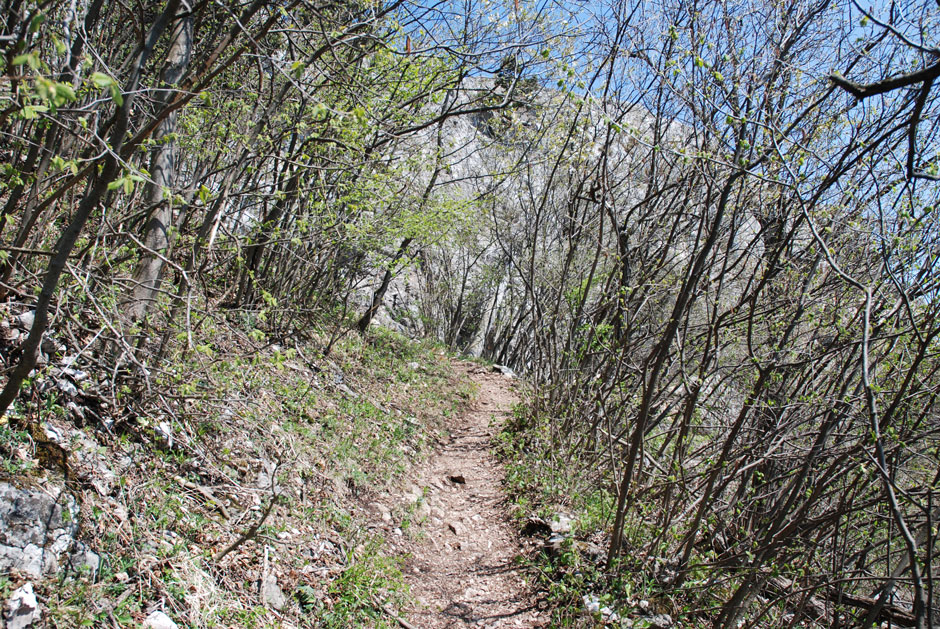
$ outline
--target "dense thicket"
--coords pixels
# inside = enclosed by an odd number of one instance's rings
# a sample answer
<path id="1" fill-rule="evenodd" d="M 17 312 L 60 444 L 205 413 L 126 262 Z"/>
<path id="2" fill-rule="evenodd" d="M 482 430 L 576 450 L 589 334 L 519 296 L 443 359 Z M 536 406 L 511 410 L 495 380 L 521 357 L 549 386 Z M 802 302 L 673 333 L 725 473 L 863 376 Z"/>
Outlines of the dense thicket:
<path id="1" fill-rule="evenodd" d="M 3 298 L 29 301 L 38 292 L 29 337 L 15 349 L 0 406 L 6 410 L 35 363 L 48 324 L 86 316 L 75 349 L 88 345 L 104 367 L 135 366 L 139 375 L 159 365 L 181 331 L 189 344 L 194 312 L 243 311 L 269 334 L 285 336 L 325 321 L 344 327 L 351 294 L 380 267 L 393 271 L 412 255 L 408 245 L 449 231 L 456 217 L 436 193 L 443 152 L 442 143 L 418 146 L 413 138 L 467 112 L 483 113 L 504 107 L 522 69 L 505 75 L 505 55 L 541 39 L 538 26 L 519 26 L 518 7 L 490 13 L 502 19 L 484 24 L 483 17 L 457 18 L 442 6 L 433 8 L 405 3 L 172 3 L 132 7 L 94 0 L 85 4 L 6 3 L 2 40 L 5 61 L 4 132 L 3 264 L 0 270 Z M 466 76 L 488 71 L 512 80 L 457 97 Z M 369 308 L 360 322 L 364 330 L 377 308 Z M 375 303 L 380 305 L 385 288 L 378 288 Z"/>
<path id="2" fill-rule="evenodd" d="M 929 3 L 879 16 L 831 2 L 686 3 L 681 1 L 611 8 L 605 56 L 588 87 L 597 97 L 569 129 L 568 144 L 555 154 L 555 169 L 522 205 L 526 219 L 512 285 L 518 294 L 510 340 L 491 354 L 530 371 L 538 385 L 538 414 L 549 417 L 556 468 L 576 468 L 613 496 L 609 569 L 640 570 L 670 592 L 688 594 L 687 617 L 711 618 L 716 626 L 792 626 L 811 619 L 831 627 L 887 621 L 927 627 L 939 603 L 935 589 L 938 359 L 936 125 L 937 9 Z M 647 560 L 620 562 L 621 552 Z"/>
<path id="3" fill-rule="evenodd" d="M 28 401 L 16 397 L 43 353 L 43 334 L 50 326 L 66 331 L 68 350 L 138 396 L 174 355 L 213 349 L 192 339 L 206 318 L 239 326 L 255 344 L 316 332 L 326 354 L 337 336 L 369 325 L 386 308 L 398 324 L 527 372 L 535 387 L 532 422 L 551 426 L 550 465 L 576 473 L 582 490 L 610 495 L 609 571 L 639 569 L 688 603 L 685 614 L 728 626 L 857 625 L 888 619 L 926 628 L 940 601 L 934 585 L 938 468 L 938 246 L 938 7 L 928 1 L 875 14 L 828 0 L 599 3 L 569 11 L 529 3 L 207 2 L 130 5 L 92 0 L 69 4 L 7 1 L 0 42 L 4 63 L 0 148 L 3 158 L 0 290 L 8 305 L 36 311 L 28 335 L 3 347 L 7 381 L 0 407 L 21 414 Z M 648 558 L 653 569 L 622 558 Z"/>

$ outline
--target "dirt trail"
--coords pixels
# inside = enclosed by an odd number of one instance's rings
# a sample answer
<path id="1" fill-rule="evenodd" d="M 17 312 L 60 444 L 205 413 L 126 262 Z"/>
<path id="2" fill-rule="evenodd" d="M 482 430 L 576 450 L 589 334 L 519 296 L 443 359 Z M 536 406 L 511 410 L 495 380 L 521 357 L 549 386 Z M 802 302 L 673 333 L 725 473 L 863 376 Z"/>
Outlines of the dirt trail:
<path id="1" fill-rule="evenodd" d="M 480 386 L 479 395 L 470 410 L 453 421 L 450 440 L 426 465 L 417 479 L 418 486 L 426 488 L 427 520 L 423 527 L 424 537 L 408 543 L 406 577 L 419 606 L 406 612 L 407 621 L 416 628 L 427 629 L 467 627 L 542 627 L 548 618 L 538 610 L 516 562 L 521 550 L 518 532 L 509 522 L 505 498 L 501 490 L 504 469 L 490 451 L 492 436 L 516 400 L 510 381 L 502 375 L 472 364 L 457 363 L 457 367 Z"/>

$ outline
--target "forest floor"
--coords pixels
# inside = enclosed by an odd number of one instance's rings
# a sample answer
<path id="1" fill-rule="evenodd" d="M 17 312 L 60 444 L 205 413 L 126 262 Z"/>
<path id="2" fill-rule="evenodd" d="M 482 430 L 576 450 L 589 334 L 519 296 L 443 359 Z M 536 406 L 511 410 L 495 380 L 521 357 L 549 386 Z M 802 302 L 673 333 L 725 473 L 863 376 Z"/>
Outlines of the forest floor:
<path id="1" fill-rule="evenodd" d="M 408 624 L 429 629 L 465 627 L 541 627 L 548 622 L 547 614 L 540 611 L 523 572 L 522 557 L 523 548 L 517 527 L 512 525 L 503 488 L 504 468 L 492 451 L 492 439 L 518 400 L 509 378 L 475 364 L 458 362 L 455 369 L 480 387 L 475 401 L 448 426 L 449 437 L 416 473 L 415 484 L 424 489 L 419 508 L 425 512 L 426 520 L 420 535 L 403 538 L 399 547 L 405 557 L 404 575 L 416 604 L 405 612 Z"/>

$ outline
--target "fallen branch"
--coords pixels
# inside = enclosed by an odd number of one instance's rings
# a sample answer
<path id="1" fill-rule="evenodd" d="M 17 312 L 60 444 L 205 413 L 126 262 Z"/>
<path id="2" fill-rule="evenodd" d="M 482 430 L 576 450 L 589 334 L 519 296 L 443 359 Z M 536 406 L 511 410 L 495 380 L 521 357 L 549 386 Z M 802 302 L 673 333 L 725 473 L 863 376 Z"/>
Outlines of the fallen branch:
<path id="1" fill-rule="evenodd" d="M 215 507 L 226 520 L 230 520 L 231 517 L 225 505 L 207 488 L 187 480 L 178 475 L 174 475 L 173 479 L 185 488 L 196 492 L 203 496 L 209 505 Z"/>
<path id="2" fill-rule="evenodd" d="M 822 618 L 828 619 L 827 603 L 831 605 L 845 605 L 865 610 L 869 610 L 878 606 L 878 601 L 870 597 L 852 594 L 842 591 L 830 586 L 827 590 L 820 592 L 816 596 L 811 595 L 806 598 L 803 610 L 815 620 Z M 917 618 L 910 610 L 896 605 L 884 605 L 880 610 L 877 618 L 879 622 L 889 621 L 899 626 L 906 627 L 915 627 L 917 623 Z M 767 583 L 778 595 L 785 597 L 801 588 L 791 580 L 780 577 L 769 578 Z"/>
<path id="3" fill-rule="evenodd" d="M 212 559 L 213 563 L 218 563 L 228 554 L 237 548 L 245 542 L 255 537 L 258 531 L 272 512 L 278 498 L 278 494 L 276 489 L 277 465 L 271 473 L 271 498 L 267 506 L 260 519 L 255 523 L 237 539 L 225 549 L 214 555 Z"/>
<path id="4" fill-rule="evenodd" d="M 903 627 L 917 627 L 917 616 L 910 610 L 894 605 L 885 604 L 881 608 L 877 618 L 878 622 L 887 621 Z M 874 598 L 841 592 L 831 589 L 828 593 L 826 598 L 831 602 L 838 603 L 866 610 L 872 609 L 878 605 L 878 601 Z"/>
<path id="5" fill-rule="evenodd" d="M 404 629 L 417 629 L 416 627 L 399 616 L 392 609 L 390 605 L 386 603 L 387 604 L 380 605 L 381 610 L 385 612 L 390 618 L 398 623 Z"/>

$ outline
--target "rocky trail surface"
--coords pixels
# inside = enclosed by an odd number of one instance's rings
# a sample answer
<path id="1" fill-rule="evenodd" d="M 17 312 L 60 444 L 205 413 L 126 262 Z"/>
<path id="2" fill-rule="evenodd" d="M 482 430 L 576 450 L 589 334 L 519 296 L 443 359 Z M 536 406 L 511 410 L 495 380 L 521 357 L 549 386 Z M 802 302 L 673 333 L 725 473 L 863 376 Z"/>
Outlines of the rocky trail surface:
<path id="1" fill-rule="evenodd" d="M 423 489 L 424 496 L 419 501 L 419 515 L 424 514 L 423 534 L 401 542 L 406 562 L 406 578 L 417 604 L 403 613 L 403 625 L 430 629 L 468 627 L 542 627 L 548 622 L 547 613 L 540 612 L 518 560 L 522 551 L 518 530 L 510 523 L 506 501 L 502 490 L 503 468 L 491 451 L 491 439 L 517 400 L 508 377 L 476 365 L 461 363 L 457 365 L 480 387 L 477 399 L 469 410 L 454 419 L 450 429 L 450 438 L 419 472 L 415 485 Z"/>

